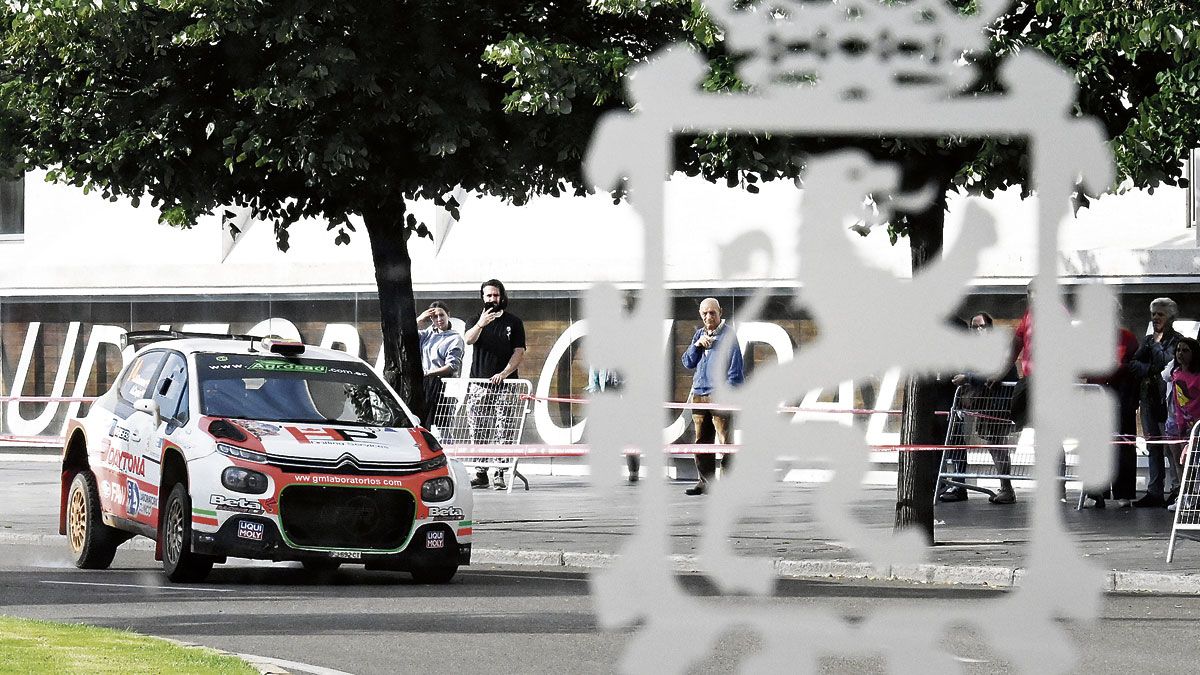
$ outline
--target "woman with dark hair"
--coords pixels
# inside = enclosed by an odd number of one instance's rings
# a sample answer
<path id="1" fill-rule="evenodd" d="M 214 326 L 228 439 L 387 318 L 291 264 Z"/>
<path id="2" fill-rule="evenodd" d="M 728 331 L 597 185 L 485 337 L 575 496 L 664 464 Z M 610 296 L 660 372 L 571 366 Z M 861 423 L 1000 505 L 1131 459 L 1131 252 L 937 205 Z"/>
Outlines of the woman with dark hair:
<path id="1" fill-rule="evenodd" d="M 423 371 L 424 375 L 423 388 L 426 407 L 421 416 L 422 427 L 432 428 L 444 388 L 443 378 L 458 376 L 462 363 L 464 351 L 464 341 L 462 336 L 450 328 L 450 319 L 446 305 L 440 301 L 434 301 L 417 318 Z"/>

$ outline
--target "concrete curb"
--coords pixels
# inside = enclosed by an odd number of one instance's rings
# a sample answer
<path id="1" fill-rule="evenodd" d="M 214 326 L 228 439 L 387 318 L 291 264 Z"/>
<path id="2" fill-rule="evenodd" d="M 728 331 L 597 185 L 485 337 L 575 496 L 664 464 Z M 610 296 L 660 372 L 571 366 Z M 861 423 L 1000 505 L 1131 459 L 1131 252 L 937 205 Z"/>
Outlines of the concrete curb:
<path id="1" fill-rule="evenodd" d="M 776 560 L 774 566 L 776 573 L 783 578 L 807 579 L 887 581 L 927 585 L 965 586 L 1002 589 L 1018 588 L 1027 573 L 1027 569 L 996 566 L 940 565 L 936 564 L 894 565 L 882 571 L 869 563 L 829 560 Z M 613 566 L 619 557 L 614 554 L 559 551 L 540 551 L 476 548 L 473 552 L 473 563 L 520 566 L 527 565 L 583 570 L 593 570 Z M 1103 590 L 1107 593 L 1151 593 L 1167 595 L 1200 595 L 1200 574 L 1126 571 L 1108 571 Z M 707 571 L 692 554 L 671 556 L 674 571 L 684 573 L 703 573 Z"/>
<path id="2" fill-rule="evenodd" d="M 1193 595 L 1200 594 L 1200 575 L 1192 574 L 1178 574 L 1155 572 L 1123 571 L 1115 571 L 1108 574 L 1112 584 L 1112 590 L 1116 592 L 1142 592 L 1173 595 Z"/>
<path id="3" fill-rule="evenodd" d="M 236 658 L 246 663 L 251 667 L 258 671 L 261 675 L 290 675 L 289 671 L 280 668 L 276 665 L 256 660 L 252 658 L 248 658 L 244 655 L 234 653 L 200 644 L 155 636 L 146 636 L 162 640 L 182 647 L 206 651 Z"/>
<path id="4" fill-rule="evenodd" d="M 833 560 L 775 560 L 774 569 L 781 578 L 889 581 L 927 585 L 965 586 L 1004 589 L 1021 587 L 1027 569 L 996 566 L 943 565 L 934 564 L 892 565 L 882 570 L 869 563 Z M 473 548 L 472 563 L 479 564 L 544 567 L 559 567 L 571 570 L 593 570 L 614 566 L 619 556 L 611 553 Z M 1103 590 L 1110 593 L 1151 593 L 1169 595 L 1200 595 L 1200 574 L 1178 572 L 1108 571 Z M 35 545 L 65 545 L 62 535 L 0 532 L 0 544 Z M 708 571 L 694 555 L 673 555 L 671 560 L 674 571 L 684 573 L 704 573 Z M 155 543 L 144 538 L 136 538 L 122 546 L 143 551 L 152 551 Z"/>

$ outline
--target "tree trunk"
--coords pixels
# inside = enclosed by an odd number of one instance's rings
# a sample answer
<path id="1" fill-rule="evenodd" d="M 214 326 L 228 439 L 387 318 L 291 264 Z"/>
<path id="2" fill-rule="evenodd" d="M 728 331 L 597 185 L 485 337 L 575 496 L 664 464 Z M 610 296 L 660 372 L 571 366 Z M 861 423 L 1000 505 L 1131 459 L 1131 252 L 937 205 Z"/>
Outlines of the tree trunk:
<path id="1" fill-rule="evenodd" d="M 419 418 L 425 410 L 422 382 L 423 375 L 413 293 L 411 259 L 407 247 L 407 241 L 412 232 L 404 224 L 405 209 L 402 202 L 400 208 L 393 211 L 378 210 L 363 213 L 364 224 L 369 238 L 377 283 L 384 356 L 384 377 Z"/>
<path id="2" fill-rule="evenodd" d="M 897 497 L 894 529 L 920 528 L 929 543 L 934 544 L 934 503 L 941 453 L 934 451 L 901 451 L 898 461 Z M 925 176 L 936 182 L 938 193 L 933 205 L 923 212 L 906 214 L 908 223 L 907 231 L 911 249 L 911 262 L 914 275 L 941 256 L 945 212 L 945 196 L 949 186 L 949 176 Z M 929 445 L 942 445 L 945 441 L 944 436 L 938 434 L 935 416 L 936 396 L 932 378 L 926 374 L 909 378 L 904 401 L 900 444 Z"/>

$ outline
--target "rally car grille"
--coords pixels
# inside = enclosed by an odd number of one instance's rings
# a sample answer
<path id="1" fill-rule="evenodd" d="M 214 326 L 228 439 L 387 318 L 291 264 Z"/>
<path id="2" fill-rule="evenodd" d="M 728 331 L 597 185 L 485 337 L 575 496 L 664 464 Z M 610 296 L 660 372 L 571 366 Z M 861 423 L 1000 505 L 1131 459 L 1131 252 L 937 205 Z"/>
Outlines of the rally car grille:
<path id="1" fill-rule="evenodd" d="M 288 539 L 298 546 L 332 548 L 392 550 L 402 546 L 412 526 L 415 513 L 415 503 L 411 493 L 401 490 L 322 486 L 292 486 L 282 491 L 279 505 L 282 527 Z"/>
<path id="2" fill-rule="evenodd" d="M 360 460 L 345 452 L 341 457 L 329 459 L 306 457 L 295 457 L 277 454 L 268 454 L 268 463 L 284 471 L 295 473 L 326 472 L 334 472 L 347 475 L 410 475 L 432 470 L 445 465 L 445 458 L 440 454 L 429 460 L 414 462 L 373 462 Z"/>

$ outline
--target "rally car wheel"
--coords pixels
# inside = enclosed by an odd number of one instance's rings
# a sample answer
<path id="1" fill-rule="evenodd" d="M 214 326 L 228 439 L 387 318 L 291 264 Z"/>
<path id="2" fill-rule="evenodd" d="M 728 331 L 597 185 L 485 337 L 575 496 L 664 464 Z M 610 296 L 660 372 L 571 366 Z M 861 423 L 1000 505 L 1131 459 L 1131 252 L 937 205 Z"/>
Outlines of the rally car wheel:
<path id="1" fill-rule="evenodd" d="M 447 565 L 443 566 L 416 567 L 410 571 L 413 578 L 417 583 L 426 584 L 443 584 L 448 583 L 453 579 L 456 574 L 458 569 L 458 565 Z"/>
<path id="2" fill-rule="evenodd" d="M 120 531 L 103 523 L 96 479 L 90 470 L 83 470 L 76 474 L 71 484 L 68 497 L 67 524 L 68 541 L 76 566 L 83 569 L 105 569 L 109 567 L 115 555 L 117 547 L 125 540 Z"/>
<path id="3" fill-rule="evenodd" d="M 191 548 L 192 533 L 191 522 L 191 502 L 186 486 L 178 482 L 171 491 L 164 513 L 162 537 L 163 568 L 168 579 L 173 582 L 194 582 L 203 580 L 211 570 L 215 561 L 213 557 L 194 553 Z"/>

